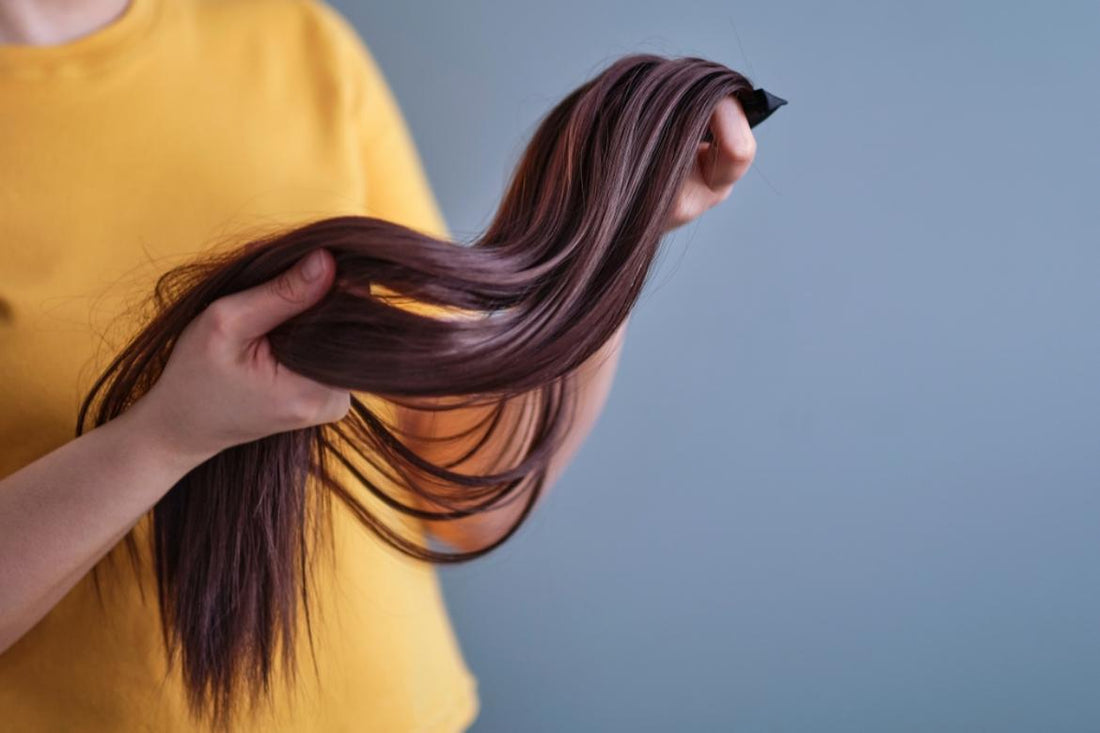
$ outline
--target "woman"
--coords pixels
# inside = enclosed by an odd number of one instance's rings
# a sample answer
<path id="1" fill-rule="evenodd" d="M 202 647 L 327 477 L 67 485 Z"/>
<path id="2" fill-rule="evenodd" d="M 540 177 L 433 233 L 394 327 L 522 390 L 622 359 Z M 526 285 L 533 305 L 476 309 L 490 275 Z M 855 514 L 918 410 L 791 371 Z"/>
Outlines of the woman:
<path id="1" fill-rule="evenodd" d="M 340 419 L 348 409 L 348 395 L 281 369 L 265 348 L 264 333 L 320 299 L 334 279 L 333 261 L 322 252 L 276 280 L 224 298 L 192 323 L 154 388 L 119 418 L 72 441 L 76 407 L 111 344 L 126 336 L 139 313 L 130 309 L 151 287 L 157 274 L 210 244 L 232 247 L 250 234 L 343 213 L 371 214 L 442 235 L 447 233 L 399 109 L 374 59 L 344 19 L 319 0 L 0 0 L 0 447 L 0 711 L 14 730 L 201 730 L 206 726 L 188 715 L 182 682 L 163 647 L 148 556 L 135 577 L 124 563 L 102 562 L 130 530 L 146 541 L 148 510 L 190 469 L 224 448 L 277 432 Z M 336 512 L 333 568 L 316 579 L 315 663 L 260 709 L 240 715 L 237 730 L 453 731 L 467 728 L 478 712 L 476 687 L 448 621 L 433 566 L 402 556 Z M 714 150 L 702 150 L 668 227 L 679 226 L 725 198 L 752 161 L 756 146 L 741 107 L 728 98 L 713 113 Z M 621 344 L 621 332 L 590 365 L 573 431 L 547 480 L 556 479 L 590 429 L 608 393 Z M 509 519 L 492 514 L 424 527 L 454 546 L 478 547 Z M 454 410 L 432 426 L 447 435 L 472 416 Z M 108 578 L 101 604 L 89 572 L 95 566 Z"/>

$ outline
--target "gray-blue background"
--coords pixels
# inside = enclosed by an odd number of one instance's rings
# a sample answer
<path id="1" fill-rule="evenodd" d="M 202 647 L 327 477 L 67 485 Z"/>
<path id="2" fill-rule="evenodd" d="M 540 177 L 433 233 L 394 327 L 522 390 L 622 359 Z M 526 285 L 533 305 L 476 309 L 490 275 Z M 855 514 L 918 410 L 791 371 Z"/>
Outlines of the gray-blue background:
<path id="1" fill-rule="evenodd" d="M 482 711 L 474 731 L 1100 731 L 1100 390 L 1098 206 L 1100 153 L 1100 4 L 1093 2 L 659 2 L 619 1 L 381 3 L 334 0 L 372 47 L 400 100 L 449 223 L 459 237 L 475 233 L 486 222 L 537 119 L 558 99 L 619 54 L 638 51 L 705 56 L 727 63 L 791 102 L 759 129 L 757 163 L 728 201 L 671 238 L 631 324 L 617 380 L 602 419 L 559 484 L 514 541 L 474 565 L 440 570 L 467 660 L 480 681 Z"/>

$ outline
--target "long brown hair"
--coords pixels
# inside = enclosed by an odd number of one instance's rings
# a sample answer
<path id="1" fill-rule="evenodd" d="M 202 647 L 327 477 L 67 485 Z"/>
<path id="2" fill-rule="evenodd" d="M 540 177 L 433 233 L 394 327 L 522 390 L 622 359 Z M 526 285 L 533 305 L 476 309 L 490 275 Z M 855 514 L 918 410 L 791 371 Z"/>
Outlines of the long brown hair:
<path id="1" fill-rule="evenodd" d="M 210 712 L 215 724 L 228 721 L 235 692 L 244 685 L 254 700 L 267 689 L 278 644 L 287 670 L 294 670 L 294 641 L 299 598 L 309 628 L 309 557 L 322 533 L 333 496 L 370 530 L 403 553 L 432 563 L 468 562 L 494 549 L 516 532 L 541 492 L 547 468 L 570 423 L 569 384 L 574 370 L 606 342 L 629 314 L 649 274 L 677 193 L 691 168 L 715 105 L 728 94 L 737 97 L 753 125 L 782 103 L 722 64 L 698 58 L 668 58 L 645 54 L 622 57 L 563 99 L 543 118 L 520 161 L 494 218 L 481 236 L 467 245 L 432 237 L 405 226 L 372 217 L 342 216 L 316 221 L 171 270 L 157 280 L 151 319 L 100 375 L 81 404 L 76 434 L 119 416 L 156 382 L 181 331 L 215 299 L 274 278 L 316 248 L 325 247 L 336 258 L 336 283 L 321 301 L 267 334 L 276 359 L 294 371 L 329 385 L 370 394 L 417 409 L 447 409 L 474 404 L 493 405 L 496 417 L 511 400 L 534 395 L 533 439 L 517 461 L 497 473 L 469 476 L 421 459 L 383 418 L 353 395 L 351 412 L 340 422 L 275 435 L 226 449 L 188 473 L 153 508 L 153 546 L 164 642 L 179 653 L 192 713 Z M 371 512 L 331 470 L 336 462 L 383 503 L 404 514 L 437 521 L 469 516 L 521 498 L 525 507 L 509 530 L 489 545 L 470 552 L 444 552 L 413 542 Z M 354 458 L 367 461 L 403 489 L 445 510 L 428 511 L 387 492 L 356 467 Z M 436 317 L 400 307 L 403 298 L 476 317 Z M 133 533 L 125 537 L 133 558 L 137 557 Z M 372 294 L 371 285 L 390 291 L 391 298 Z M 445 406 L 432 400 L 444 397 L 459 398 Z"/>

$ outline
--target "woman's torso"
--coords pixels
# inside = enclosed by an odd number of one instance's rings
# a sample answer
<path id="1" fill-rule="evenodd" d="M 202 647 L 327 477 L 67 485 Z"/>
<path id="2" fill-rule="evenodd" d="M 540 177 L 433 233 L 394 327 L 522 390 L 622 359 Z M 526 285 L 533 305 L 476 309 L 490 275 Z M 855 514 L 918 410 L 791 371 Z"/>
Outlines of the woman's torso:
<path id="1" fill-rule="evenodd" d="M 73 438 L 77 406 L 95 375 L 129 334 L 157 274 L 207 248 L 233 247 L 251 234 L 340 213 L 371 213 L 443 233 L 443 226 L 392 110 L 376 121 L 357 119 L 362 89 L 377 91 L 383 83 L 376 66 L 362 66 L 348 28 L 327 6 L 303 0 L 218 0 L 182 2 L 135 0 L 123 17 L 92 35 L 58 48 L 0 47 L 0 442 L 0 477 L 8 474 Z M 477 713 L 476 689 L 450 625 L 434 568 L 396 553 L 338 509 L 334 515 L 336 566 L 318 565 L 318 614 L 313 630 L 319 677 L 315 679 L 308 649 L 303 646 L 300 684 L 242 730 L 461 731 Z M 178 668 L 169 671 L 161 644 L 154 582 L 144 555 L 144 599 L 123 554 L 101 566 L 106 581 L 101 608 L 89 574 L 36 626 L 0 657 L 0 717 L 12 730 L 197 730 L 187 719 Z M 370 184 L 379 175 L 391 179 L 400 199 Z M 372 143 L 364 129 L 380 134 Z"/>

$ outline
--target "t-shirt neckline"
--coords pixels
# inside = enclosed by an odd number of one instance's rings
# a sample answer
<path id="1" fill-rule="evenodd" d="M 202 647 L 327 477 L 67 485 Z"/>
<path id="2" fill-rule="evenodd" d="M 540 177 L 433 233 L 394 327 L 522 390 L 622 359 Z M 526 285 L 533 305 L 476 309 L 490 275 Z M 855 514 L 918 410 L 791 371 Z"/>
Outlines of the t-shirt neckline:
<path id="1" fill-rule="evenodd" d="M 0 79 L 13 77 L 82 77 L 119 61 L 147 36 L 159 14 L 161 0 L 130 0 L 124 11 L 107 24 L 83 36 L 58 44 L 0 44 Z"/>

